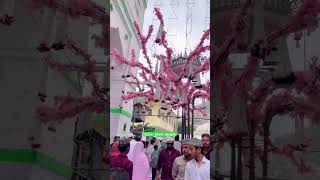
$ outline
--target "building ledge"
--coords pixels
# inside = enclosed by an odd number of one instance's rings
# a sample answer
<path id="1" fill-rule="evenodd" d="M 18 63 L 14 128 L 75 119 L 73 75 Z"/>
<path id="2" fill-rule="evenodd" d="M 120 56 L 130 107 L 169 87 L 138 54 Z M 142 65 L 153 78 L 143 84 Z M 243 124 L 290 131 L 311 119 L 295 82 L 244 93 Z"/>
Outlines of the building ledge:
<path id="1" fill-rule="evenodd" d="M 38 166 L 56 174 L 67 178 L 71 178 L 73 171 L 71 167 L 53 158 L 48 155 L 38 151 L 31 149 L 0 149 L 0 162 L 13 162 L 26 163 L 30 163 Z"/>

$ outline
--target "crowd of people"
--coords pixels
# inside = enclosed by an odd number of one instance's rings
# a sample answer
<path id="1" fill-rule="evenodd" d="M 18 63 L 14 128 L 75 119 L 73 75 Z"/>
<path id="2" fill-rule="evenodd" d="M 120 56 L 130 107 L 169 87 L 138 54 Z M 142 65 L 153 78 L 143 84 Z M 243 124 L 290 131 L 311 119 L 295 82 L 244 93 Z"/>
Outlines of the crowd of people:
<path id="1" fill-rule="evenodd" d="M 110 168 L 115 168 L 120 169 L 127 174 L 125 179 L 132 180 L 210 180 L 210 152 L 211 154 L 210 138 L 210 134 L 202 134 L 202 140 L 195 138 L 179 140 L 179 135 L 174 138 L 158 139 L 153 136 L 150 140 L 142 139 L 141 133 L 133 134 L 132 133 L 127 137 L 115 137 L 113 142 L 111 145 L 111 149 Z"/>

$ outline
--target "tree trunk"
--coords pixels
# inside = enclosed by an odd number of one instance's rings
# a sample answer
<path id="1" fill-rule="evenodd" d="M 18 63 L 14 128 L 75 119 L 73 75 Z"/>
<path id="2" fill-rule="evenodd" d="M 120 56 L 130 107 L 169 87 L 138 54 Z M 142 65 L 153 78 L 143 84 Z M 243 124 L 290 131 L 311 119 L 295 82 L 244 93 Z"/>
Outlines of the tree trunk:
<path id="1" fill-rule="evenodd" d="M 186 131 L 185 126 L 185 120 L 184 107 L 182 107 L 182 138 L 185 139 L 186 138 L 185 135 L 185 129 Z"/>

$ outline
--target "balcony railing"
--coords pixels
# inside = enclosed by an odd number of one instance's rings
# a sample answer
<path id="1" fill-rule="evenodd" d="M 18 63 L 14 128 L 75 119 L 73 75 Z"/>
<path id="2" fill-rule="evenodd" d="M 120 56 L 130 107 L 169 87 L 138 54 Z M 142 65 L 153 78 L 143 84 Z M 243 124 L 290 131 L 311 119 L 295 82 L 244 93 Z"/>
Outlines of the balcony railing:
<path id="1" fill-rule="evenodd" d="M 280 13 L 288 13 L 290 12 L 298 6 L 301 1 L 302 0 L 264 0 L 263 2 L 264 4 L 264 8 L 267 10 L 271 10 Z M 242 0 L 214 0 L 213 6 L 214 12 L 224 11 L 232 9 L 235 9 L 240 7 L 240 1 Z"/>
<path id="2" fill-rule="evenodd" d="M 292 9 L 291 4 L 294 1 L 290 0 L 264 0 L 264 8 L 267 10 L 275 11 L 279 13 L 290 13 Z"/>
<path id="3" fill-rule="evenodd" d="M 178 58 L 171 61 L 171 65 L 173 68 L 178 66 L 183 65 L 186 63 L 187 58 L 181 57 L 183 58 Z M 200 66 L 201 64 L 201 60 L 203 59 L 198 59 L 200 60 L 192 60 L 192 65 L 196 66 Z"/>
<path id="4" fill-rule="evenodd" d="M 213 6 L 214 12 L 219 11 L 233 9 L 240 7 L 240 0 L 213 0 Z"/>

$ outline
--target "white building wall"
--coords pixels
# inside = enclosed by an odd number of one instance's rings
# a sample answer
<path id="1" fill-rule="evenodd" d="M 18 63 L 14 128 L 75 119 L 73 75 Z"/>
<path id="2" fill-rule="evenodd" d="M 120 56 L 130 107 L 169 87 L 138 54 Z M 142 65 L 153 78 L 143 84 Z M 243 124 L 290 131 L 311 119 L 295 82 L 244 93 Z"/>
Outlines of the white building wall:
<path id="1" fill-rule="evenodd" d="M 140 48 L 137 34 L 133 24 L 134 21 L 136 21 L 140 24 L 140 28 L 142 29 L 145 11 L 147 2 L 143 0 L 111 0 L 112 8 L 113 6 L 110 16 L 110 27 L 114 28 L 118 28 L 120 40 L 121 41 L 122 53 L 124 57 L 129 58 L 131 57 L 131 50 L 134 49 L 138 58 Z M 131 114 L 132 114 L 133 106 L 133 101 L 131 100 L 126 103 L 121 101 L 122 91 L 126 92 L 130 91 L 134 91 L 133 89 L 124 83 L 124 80 L 121 76 L 130 72 L 129 68 L 122 65 L 118 66 L 112 58 L 111 65 L 115 68 L 110 71 L 110 89 L 111 99 L 110 101 L 111 109 L 119 109 L 121 105 L 123 110 Z M 117 135 L 123 136 L 129 133 L 131 122 L 131 118 L 128 117 L 120 113 L 113 113 L 111 110 L 110 123 L 110 137 L 112 138 Z M 132 74 L 136 75 L 136 71 L 131 71 Z M 126 130 L 123 129 L 126 123 Z M 111 48 L 113 43 L 117 42 L 111 42 Z"/>
<path id="2" fill-rule="evenodd" d="M 30 16 L 26 8 L 28 7 L 25 1 L 14 1 L 14 16 L 16 20 L 11 27 L 0 26 L 0 81 L 1 83 L 0 96 L 1 101 L 0 106 L 1 119 L 0 134 L 0 154 L 4 149 L 9 151 L 20 150 L 30 150 L 30 143 L 27 138 L 31 136 L 35 137 L 41 145 L 40 149 L 36 149 L 35 151 L 41 152 L 52 159 L 70 167 L 73 150 L 73 141 L 74 125 L 75 119 L 69 119 L 55 126 L 57 130 L 55 133 L 48 131 L 48 125 L 42 124 L 36 117 L 35 110 L 39 102 L 38 92 L 42 92 L 47 94 L 49 99 L 56 95 L 64 95 L 69 92 L 73 95 L 80 95 L 80 93 L 59 73 L 48 70 L 46 63 L 43 62 L 44 55 L 39 53 L 35 48 L 44 40 L 55 40 L 55 31 L 61 34 L 63 32 L 52 27 L 52 15 L 44 16 Z M 22 162 L 18 160 L 11 161 L 0 159 L 0 179 L 8 180 L 25 179 L 44 179 L 57 180 L 68 179 L 67 177 L 59 176 L 54 172 L 45 168 L 40 167 L 33 162 Z M 73 29 L 67 29 L 69 26 L 62 26 L 62 30 L 69 30 L 69 34 L 82 48 L 86 48 L 88 44 L 88 29 L 82 28 L 89 23 L 84 19 L 72 23 Z M 0 10 L 3 8 L 0 2 Z"/>
<path id="3" fill-rule="evenodd" d="M 38 166 L 33 166 L 32 168 L 32 172 L 33 172 L 31 176 L 30 180 L 38 180 L 42 179 L 49 180 L 66 180 L 66 178 L 61 176 L 59 176 L 55 174 L 53 174 L 49 171 L 45 169 L 37 167 Z"/>
<path id="4" fill-rule="evenodd" d="M 23 163 L 13 162 L 0 162 L 0 176 L 1 180 L 18 180 L 23 179 L 30 180 L 32 175 L 32 164 Z"/>

